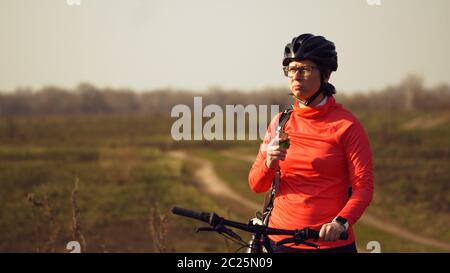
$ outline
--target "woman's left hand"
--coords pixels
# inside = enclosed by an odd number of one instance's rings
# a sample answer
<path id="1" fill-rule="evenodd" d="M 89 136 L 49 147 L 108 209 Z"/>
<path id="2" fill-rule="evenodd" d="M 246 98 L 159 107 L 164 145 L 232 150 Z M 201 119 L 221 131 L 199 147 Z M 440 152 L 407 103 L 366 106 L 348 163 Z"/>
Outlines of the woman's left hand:
<path id="1" fill-rule="evenodd" d="M 338 240 L 342 232 L 345 232 L 345 227 L 342 225 L 336 222 L 332 222 L 323 225 L 319 233 L 319 238 L 325 241 L 334 241 Z"/>

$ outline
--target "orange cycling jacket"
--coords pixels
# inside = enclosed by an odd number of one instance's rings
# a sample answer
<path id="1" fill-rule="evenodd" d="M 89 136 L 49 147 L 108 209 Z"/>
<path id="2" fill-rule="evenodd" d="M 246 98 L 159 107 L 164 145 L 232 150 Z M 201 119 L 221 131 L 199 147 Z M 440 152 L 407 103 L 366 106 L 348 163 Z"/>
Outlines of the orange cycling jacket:
<path id="1" fill-rule="evenodd" d="M 269 227 L 287 229 L 296 229 L 308 227 L 318 230 L 325 224 L 330 222 L 338 215 L 347 219 L 349 223 L 348 239 L 334 242 L 316 241 L 317 245 L 324 249 L 343 246 L 351 243 L 355 240 L 352 225 L 357 221 L 371 201 L 373 194 L 373 173 L 372 154 L 367 135 L 358 119 L 336 102 L 333 96 L 329 96 L 324 106 L 300 108 L 295 104 L 290 118 L 284 128 L 290 139 L 290 146 L 287 152 L 285 160 L 279 162 L 281 177 L 279 187 L 274 200 L 274 206 L 269 222 Z M 257 193 L 265 192 L 270 188 L 276 170 L 268 168 L 266 164 L 266 146 L 275 136 L 275 129 L 278 123 L 280 112 L 271 122 L 268 128 L 263 142 L 248 177 L 250 188 Z M 276 242 L 287 237 L 282 235 L 270 235 L 270 239 Z M 287 245 L 295 248 L 310 249 L 311 247 L 303 245 Z M 352 196 L 348 197 L 348 187 L 352 186 Z"/>

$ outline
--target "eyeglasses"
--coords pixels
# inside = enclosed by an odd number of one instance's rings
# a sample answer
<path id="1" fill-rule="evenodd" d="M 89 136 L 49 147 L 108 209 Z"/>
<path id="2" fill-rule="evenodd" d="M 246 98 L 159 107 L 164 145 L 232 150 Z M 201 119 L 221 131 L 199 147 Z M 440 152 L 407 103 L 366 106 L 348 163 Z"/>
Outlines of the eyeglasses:
<path id="1" fill-rule="evenodd" d="M 286 77 L 293 78 L 298 71 L 302 77 L 307 78 L 311 76 L 314 69 L 317 69 L 317 67 L 313 66 L 292 66 L 288 67 L 283 67 L 284 74 Z"/>

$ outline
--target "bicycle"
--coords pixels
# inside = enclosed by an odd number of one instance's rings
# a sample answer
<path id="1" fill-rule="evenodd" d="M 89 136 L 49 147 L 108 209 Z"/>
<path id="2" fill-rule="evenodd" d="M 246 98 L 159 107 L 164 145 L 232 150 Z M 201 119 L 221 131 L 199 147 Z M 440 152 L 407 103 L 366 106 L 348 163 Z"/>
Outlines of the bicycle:
<path id="1" fill-rule="evenodd" d="M 295 245 L 303 244 L 318 249 L 319 246 L 311 242 L 307 242 L 307 240 L 313 240 L 317 241 L 319 238 L 319 231 L 309 228 L 290 230 L 271 228 L 264 225 L 262 223 L 258 218 L 252 218 L 248 224 L 229 220 L 222 217 L 213 212 L 209 213 L 203 212 L 197 212 L 189 209 L 177 207 L 172 207 L 172 213 L 174 214 L 198 220 L 209 224 L 212 227 L 202 227 L 197 229 L 197 232 L 207 231 L 208 232 L 216 232 L 223 235 L 226 238 L 242 246 L 235 251 L 236 252 L 244 248 L 247 248 L 247 253 L 272 253 L 273 251 L 267 236 L 270 235 L 286 235 L 291 236 L 276 243 L 277 246 L 293 243 Z M 236 228 L 253 234 L 252 240 L 248 243 L 244 241 L 241 237 L 228 227 Z M 348 236 L 347 232 L 343 232 L 340 236 L 339 240 L 346 240 Z"/>

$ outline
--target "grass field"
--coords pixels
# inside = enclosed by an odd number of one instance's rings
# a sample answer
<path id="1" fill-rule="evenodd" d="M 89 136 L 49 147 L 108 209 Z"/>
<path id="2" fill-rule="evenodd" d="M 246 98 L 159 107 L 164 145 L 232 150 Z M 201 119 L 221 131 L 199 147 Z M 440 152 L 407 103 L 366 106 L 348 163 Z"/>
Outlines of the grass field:
<path id="1" fill-rule="evenodd" d="M 202 224 L 170 215 L 170 208 L 175 205 L 206 211 L 212 211 L 246 222 L 253 212 L 242 210 L 227 201 L 208 196 L 197 188 L 193 174 L 197 167 L 194 162 L 177 160 L 168 156 L 167 151 L 173 149 L 183 149 L 196 156 L 207 158 L 213 162 L 220 177 L 243 196 L 261 204 L 263 196 L 254 194 L 248 189 L 247 178 L 250 163 L 228 157 L 220 153 L 220 149 L 229 149 L 249 155 L 256 155 L 258 141 L 226 142 L 172 142 L 170 135 L 171 118 L 139 115 L 80 115 L 76 116 L 45 116 L 4 118 L 0 119 L 0 239 L 0 252 L 65 252 L 67 242 L 80 237 L 80 233 L 72 234 L 77 230 L 72 227 L 74 203 L 72 197 L 75 181 L 80 180 L 75 200 L 79 213 L 77 221 L 89 252 L 147 252 L 170 251 L 206 252 L 231 251 L 220 235 L 195 233 L 195 228 Z M 435 120 L 440 117 L 419 113 L 397 115 L 386 113 L 357 113 L 368 131 L 374 153 L 376 177 L 376 194 L 370 212 L 413 230 L 450 243 L 450 192 L 449 187 L 450 145 L 450 127 L 449 120 L 425 128 L 410 122 L 419 119 Z M 363 249 L 368 241 L 377 240 L 382 243 L 382 251 L 396 252 L 401 251 L 438 251 L 402 240 L 358 223 L 356 230 L 359 240 L 359 247 Z"/>
<path id="2" fill-rule="evenodd" d="M 212 234 L 195 234 L 194 222 L 181 221 L 170 213 L 170 208 L 177 204 L 186 204 L 195 209 L 210 210 L 225 213 L 216 201 L 198 192 L 192 181 L 192 171 L 195 167 L 191 163 L 178 161 L 166 156 L 164 152 L 166 143 L 164 138 L 146 130 L 154 120 L 141 117 L 130 117 L 126 118 L 85 116 L 72 118 L 53 117 L 17 120 L 14 131 L 23 138 L 8 138 L 4 133 L 6 123 L 2 122 L 0 154 L 0 181 L 2 189 L 0 193 L 0 252 L 64 252 L 68 241 L 81 239 L 73 235 L 72 221 L 72 192 L 75 180 L 79 180 L 77 203 L 79 211 L 79 223 L 89 252 L 147 252 L 170 251 L 227 251 L 223 239 Z"/>

